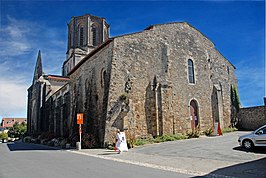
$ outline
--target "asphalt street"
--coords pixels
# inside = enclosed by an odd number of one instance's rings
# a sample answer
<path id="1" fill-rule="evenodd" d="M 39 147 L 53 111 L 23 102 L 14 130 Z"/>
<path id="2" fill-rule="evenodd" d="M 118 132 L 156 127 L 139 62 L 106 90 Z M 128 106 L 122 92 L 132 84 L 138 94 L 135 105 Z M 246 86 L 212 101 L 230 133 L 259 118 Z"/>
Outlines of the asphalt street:
<path id="1" fill-rule="evenodd" d="M 190 175 L 180 174 L 173 172 L 150 168 L 108 160 L 77 154 L 63 150 L 59 150 L 40 145 L 17 143 L 5 143 L 0 145 L 0 178 L 49 178 L 73 178 L 77 177 L 84 178 L 108 178 L 112 177 L 121 178 L 128 177 L 126 178 L 147 177 L 160 178 L 164 177 L 171 178 L 175 177 L 186 178 Z"/>
<path id="2" fill-rule="evenodd" d="M 222 136 L 212 137 L 205 137 L 194 139 L 185 140 L 149 145 L 132 150 L 136 154 L 141 154 L 152 157 L 156 157 L 161 160 L 160 163 L 162 165 L 166 165 L 172 167 L 178 167 L 183 169 L 192 171 L 196 172 L 200 172 L 204 175 L 221 175 L 226 176 L 246 178 L 255 177 L 266 178 L 266 148 L 262 147 L 256 148 L 250 151 L 248 151 L 239 146 L 237 141 L 239 136 L 248 133 L 246 132 L 232 132 L 234 133 L 229 133 Z"/>
<path id="3" fill-rule="evenodd" d="M 251 151 L 247 151 L 239 146 L 237 141 L 238 137 L 247 132 L 235 132 L 216 137 L 203 137 L 195 139 L 184 140 L 148 145 L 137 147 L 121 154 L 118 154 L 112 150 L 100 149 L 82 149 L 80 152 L 74 149 L 70 150 L 62 150 L 41 145 L 18 143 L 0 144 L 0 178 L 19 177 L 60 177 L 121 177 L 148 177 L 171 177 L 221 177 L 230 178 L 234 177 L 245 178 L 255 177 L 262 178 L 266 178 L 266 151 L 265 147 L 257 148 Z"/>
<path id="4" fill-rule="evenodd" d="M 112 159 L 116 161 L 120 161 L 135 164 L 141 163 L 145 166 L 153 167 L 164 170 L 170 170 L 175 172 L 188 174 L 196 176 L 219 177 L 229 177 L 252 178 L 250 177 L 266 178 L 266 148 L 264 147 L 256 148 L 250 151 L 248 151 L 239 146 L 237 141 L 239 136 L 248 133 L 246 132 L 232 132 L 234 133 L 229 133 L 222 136 L 212 137 L 204 137 L 193 139 L 183 140 L 147 145 L 131 149 L 127 152 L 119 155 L 110 153 L 104 150 L 84 150 L 76 153 L 83 153 L 91 156 L 100 157 L 106 159 Z"/>

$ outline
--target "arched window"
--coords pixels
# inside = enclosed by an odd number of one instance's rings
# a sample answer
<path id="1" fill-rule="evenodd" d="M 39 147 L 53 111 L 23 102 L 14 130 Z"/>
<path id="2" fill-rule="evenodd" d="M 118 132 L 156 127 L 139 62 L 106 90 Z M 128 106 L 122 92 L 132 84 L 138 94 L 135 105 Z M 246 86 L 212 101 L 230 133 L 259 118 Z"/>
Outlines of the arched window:
<path id="1" fill-rule="evenodd" d="M 106 72 L 103 68 L 102 70 L 101 77 L 101 86 L 104 87 L 105 87 L 106 81 Z"/>
<path id="2" fill-rule="evenodd" d="M 91 29 L 92 33 L 92 40 L 93 46 L 96 46 L 97 44 L 97 28 L 94 24 Z"/>
<path id="3" fill-rule="evenodd" d="M 68 49 L 72 48 L 71 47 L 71 33 L 69 33 L 68 45 Z"/>
<path id="4" fill-rule="evenodd" d="M 81 26 L 79 32 L 80 42 L 80 46 L 83 46 L 84 34 L 84 28 L 82 27 Z"/>
<path id="5" fill-rule="evenodd" d="M 193 61 L 190 59 L 188 59 L 188 71 L 189 83 L 195 84 L 194 69 Z"/>

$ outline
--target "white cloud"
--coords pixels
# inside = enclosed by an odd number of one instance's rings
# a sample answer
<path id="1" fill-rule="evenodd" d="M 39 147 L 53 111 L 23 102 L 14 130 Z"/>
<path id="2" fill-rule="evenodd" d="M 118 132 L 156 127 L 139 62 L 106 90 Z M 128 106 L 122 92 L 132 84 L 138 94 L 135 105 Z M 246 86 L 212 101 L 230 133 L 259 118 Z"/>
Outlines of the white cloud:
<path id="1" fill-rule="evenodd" d="M 32 42 L 29 37 L 30 35 L 31 37 L 32 28 L 32 24 L 26 21 L 19 21 L 15 19 L 8 16 L 7 17 L 8 21 L 8 25 L 3 25 L 0 27 L 5 27 L 0 29 L 1 34 L 0 39 L 0 48 L 2 52 L 1 51 L 0 56 L 3 60 L 4 59 L 8 56 L 17 56 L 32 50 L 33 46 L 32 47 Z"/>
<path id="2" fill-rule="evenodd" d="M 64 54 L 66 49 L 65 40 L 59 39 L 60 30 L 56 28 L 52 27 L 48 27 L 43 23 L 31 22 L 31 21 L 15 19 L 7 15 L 8 24 L 1 26 L 0 33 L 1 31 L 0 40 L 0 47 L 1 51 L 0 56 L 3 59 L 10 57 L 21 56 L 19 55 L 26 54 L 36 51 L 39 49 L 48 53 L 59 53 Z"/>
<path id="3" fill-rule="evenodd" d="M 17 82 L 14 80 L 9 81 L 0 79 L 0 84 L 0 115 L 7 117 L 15 117 L 13 116 L 22 117 L 26 117 L 26 111 L 27 107 L 26 105 L 27 93 L 26 93 L 28 86 L 23 82 Z"/>
<path id="4" fill-rule="evenodd" d="M 2 30 L 6 33 L 10 35 L 9 36 L 13 39 L 18 39 L 23 38 L 24 35 L 28 33 L 30 33 L 30 29 L 32 25 L 33 24 L 31 24 L 26 21 L 19 21 L 9 16 L 7 16 L 8 21 L 10 22 L 8 26 L 5 26 L 7 27 Z"/>
<path id="5" fill-rule="evenodd" d="M 13 71 L 13 67 L 18 64 L 11 65 L 14 64 L 10 61 L 5 61 L 4 63 L 0 64 L 0 74 L 1 78 L 0 79 L 0 116 L 5 117 L 26 117 L 27 102 L 27 89 L 29 86 L 28 76 L 27 73 L 21 72 L 18 73 Z"/>
<path id="6" fill-rule="evenodd" d="M 0 83 L 0 117 L 26 117 L 27 105 L 27 90 L 31 84 L 38 51 L 40 48 L 42 52 L 42 58 L 44 70 L 47 74 L 61 74 L 61 66 L 65 58 L 65 54 L 66 46 L 64 40 L 66 39 L 59 39 L 62 38 L 61 31 L 54 27 L 50 27 L 41 22 L 33 22 L 26 20 L 16 19 L 7 15 L 7 24 L 2 24 L 0 31 Z"/>
<path id="7" fill-rule="evenodd" d="M 264 92 L 265 90 L 265 71 L 264 66 L 259 67 L 257 66 L 253 66 L 249 64 L 242 62 L 237 65 L 236 75 L 238 79 L 239 92 L 242 105 L 246 107 L 257 105 L 256 103 L 261 103 L 261 106 L 263 103 L 263 98 L 265 94 Z"/>

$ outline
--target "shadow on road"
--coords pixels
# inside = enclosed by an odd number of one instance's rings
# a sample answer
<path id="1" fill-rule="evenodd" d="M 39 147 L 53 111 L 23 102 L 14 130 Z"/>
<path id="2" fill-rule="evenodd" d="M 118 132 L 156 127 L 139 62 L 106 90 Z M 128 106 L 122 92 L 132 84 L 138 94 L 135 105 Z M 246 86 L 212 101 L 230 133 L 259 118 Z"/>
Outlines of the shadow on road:
<path id="1" fill-rule="evenodd" d="M 119 153 L 113 150 L 108 150 L 103 153 L 99 154 L 96 155 L 114 155 Z"/>
<path id="2" fill-rule="evenodd" d="M 55 148 L 44 145 L 31 144 L 19 142 L 13 142 L 11 143 L 7 143 L 7 147 L 8 147 L 10 151 L 22 151 L 43 150 L 60 150 L 60 148 Z"/>
<path id="3" fill-rule="evenodd" d="M 108 153 L 96 154 L 99 155 L 115 155 L 119 153 L 115 152 L 111 152 L 113 153 Z"/>
<path id="4" fill-rule="evenodd" d="M 222 176 L 220 177 L 227 176 L 231 177 L 248 178 L 255 177 L 262 178 L 266 178 L 266 157 L 255 161 L 251 161 L 249 162 L 238 164 L 231 166 L 219 169 L 216 170 L 208 174 L 207 175 L 194 177 L 194 178 L 211 177 L 217 177 Z"/>
<path id="5" fill-rule="evenodd" d="M 241 151 L 246 152 L 251 152 L 259 154 L 266 154 L 266 147 L 257 147 L 250 150 L 248 150 L 240 146 L 233 148 L 233 150 Z"/>

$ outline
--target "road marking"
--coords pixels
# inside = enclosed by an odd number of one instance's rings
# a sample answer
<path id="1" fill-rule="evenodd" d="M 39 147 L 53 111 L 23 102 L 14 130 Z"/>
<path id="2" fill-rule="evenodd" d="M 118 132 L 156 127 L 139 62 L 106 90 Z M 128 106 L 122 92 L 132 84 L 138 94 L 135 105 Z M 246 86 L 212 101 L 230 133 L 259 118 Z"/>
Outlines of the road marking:
<path id="1" fill-rule="evenodd" d="M 89 156 L 102 159 L 114 161 L 124 163 L 140 166 L 151 168 L 158 169 L 166 171 L 176 172 L 177 173 L 186 174 L 194 176 L 205 176 L 215 178 L 234 178 L 236 177 L 221 175 L 217 174 L 203 173 L 205 172 L 192 171 L 181 169 L 176 168 L 167 166 L 163 166 L 154 164 L 140 162 L 134 161 L 125 160 L 116 158 L 102 156 L 100 155 L 91 154 L 78 151 L 70 150 L 66 150 L 66 151 L 78 154 L 83 155 Z"/>

